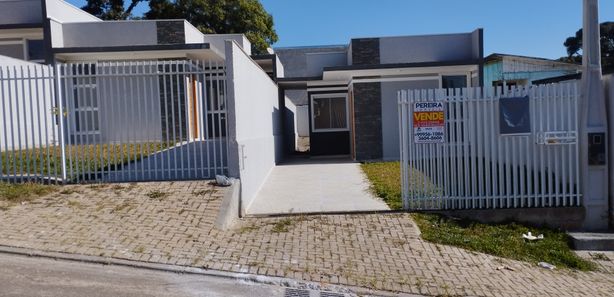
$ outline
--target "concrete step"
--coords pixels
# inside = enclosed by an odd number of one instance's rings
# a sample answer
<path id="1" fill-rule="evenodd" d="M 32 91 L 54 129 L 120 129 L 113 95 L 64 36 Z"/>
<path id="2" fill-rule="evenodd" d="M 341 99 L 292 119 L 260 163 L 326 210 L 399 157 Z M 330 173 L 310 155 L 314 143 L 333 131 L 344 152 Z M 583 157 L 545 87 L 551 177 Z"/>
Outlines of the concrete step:
<path id="1" fill-rule="evenodd" d="M 572 239 L 573 246 L 575 250 L 605 251 L 614 251 L 614 233 L 608 233 L 586 232 L 573 232 L 569 234 Z"/>

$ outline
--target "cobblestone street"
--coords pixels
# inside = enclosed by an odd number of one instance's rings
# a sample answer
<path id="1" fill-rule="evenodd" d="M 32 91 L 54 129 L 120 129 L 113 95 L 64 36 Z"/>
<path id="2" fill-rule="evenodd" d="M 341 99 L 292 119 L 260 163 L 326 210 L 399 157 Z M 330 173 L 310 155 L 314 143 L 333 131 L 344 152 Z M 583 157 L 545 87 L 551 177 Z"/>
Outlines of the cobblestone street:
<path id="1" fill-rule="evenodd" d="M 213 227 L 225 189 L 216 187 L 204 182 L 183 182 L 64 186 L 58 192 L 24 204 L 3 207 L 0 211 L 0 245 L 142 261 L 293 278 L 302 280 L 428 295 L 517 296 L 610 296 L 614 290 L 614 275 L 610 264 L 599 265 L 602 270 L 594 272 L 578 272 L 564 269 L 546 270 L 533 264 L 503 259 L 448 246 L 431 244 L 420 239 L 419 232 L 408 214 L 395 214 L 306 216 L 259 219 L 245 219 L 232 231 L 220 231 Z M 504 266 L 511 269 L 497 269 Z"/>

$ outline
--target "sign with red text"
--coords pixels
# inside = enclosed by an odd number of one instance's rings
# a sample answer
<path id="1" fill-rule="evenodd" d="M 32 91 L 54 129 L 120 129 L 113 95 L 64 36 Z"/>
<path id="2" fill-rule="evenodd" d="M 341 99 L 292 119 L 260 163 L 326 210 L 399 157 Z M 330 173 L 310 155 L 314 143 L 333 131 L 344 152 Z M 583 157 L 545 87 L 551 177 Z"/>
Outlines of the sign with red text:
<path id="1" fill-rule="evenodd" d="M 419 102 L 414 103 L 413 118 L 414 142 L 417 143 L 445 143 L 444 133 L 445 135 L 445 116 L 443 102 Z"/>

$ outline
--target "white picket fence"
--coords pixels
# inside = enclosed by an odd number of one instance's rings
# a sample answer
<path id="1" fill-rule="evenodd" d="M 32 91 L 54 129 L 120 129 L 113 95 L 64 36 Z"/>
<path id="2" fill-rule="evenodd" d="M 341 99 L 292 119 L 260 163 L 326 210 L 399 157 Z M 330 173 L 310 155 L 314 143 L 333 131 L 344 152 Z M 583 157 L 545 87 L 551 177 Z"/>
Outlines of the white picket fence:
<path id="1" fill-rule="evenodd" d="M 401 155 L 402 195 L 405 209 L 471 209 L 578 206 L 582 204 L 579 175 L 577 105 L 579 96 L 576 84 L 551 84 L 553 85 L 522 87 L 505 90 L 501 88 L 479 88 L 423 90 L 406 90 L 398 92 Z M 443 143 L 416 143 L 414 136 L 414 114 L 416 103 L 442 102 L 444 109 L 444 129 Z M 524 114 L 525 131 L 500 130 L 510 125 L 511 110 L 518 114 Z"/>
<path id="2" fill-rule="evenodd" d="M 35 180 L 50 180 L 60 182 L 175 180 L 210 178 L 227 172 L 226 79 L 224 65 L 209 61 L 178 60 L 174 61 L 143 61 L 76 63 L 60 64 L 56 66 L 17 66 L 0 68 L 0 93 L 2 118 L 0 125 L 3 135 L 0 170 L 2 179 L 14 181 Z"/>

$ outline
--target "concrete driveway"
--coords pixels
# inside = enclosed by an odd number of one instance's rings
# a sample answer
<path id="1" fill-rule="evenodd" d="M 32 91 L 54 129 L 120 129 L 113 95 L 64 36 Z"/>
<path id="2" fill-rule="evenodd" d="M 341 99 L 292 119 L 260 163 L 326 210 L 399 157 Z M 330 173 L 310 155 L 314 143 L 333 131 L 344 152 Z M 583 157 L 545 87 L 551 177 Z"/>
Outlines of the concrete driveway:
<path id="1" fill-rule="evenodd" d="M 255 199 L 247 208 L 246 213 L 250 215 L 262 215 L 300 213 L 355 212 L 360 211 L 374 211 L 389 210 L 388 206 L 369 191 L 369 182 L 360 167 L 359 163 L 341 160 L 294 160 L 275 167 Z"/>

